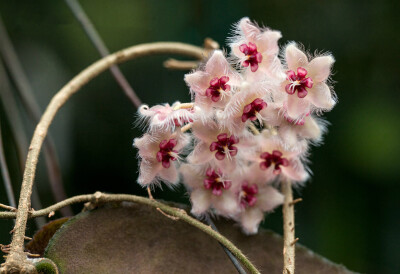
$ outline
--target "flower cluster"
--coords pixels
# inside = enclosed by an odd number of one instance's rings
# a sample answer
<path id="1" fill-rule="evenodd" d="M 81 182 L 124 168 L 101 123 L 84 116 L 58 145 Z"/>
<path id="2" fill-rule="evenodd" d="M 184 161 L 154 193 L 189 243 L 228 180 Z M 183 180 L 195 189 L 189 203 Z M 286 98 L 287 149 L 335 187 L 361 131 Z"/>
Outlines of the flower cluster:
<path id="1" fill-rule="evenodd" d="M 184 79 L 189 87 L 193 102 L 168 104 L 151 107 L 142 106 L 139 112 L 142 122 L 148 125 L 147 132 L 140 138 L 134 139 L 134 145 L 139 151 L 140 164 L 139 185 L 150 186 L 162 181 L 170 186 L 179 183 L 179 173 L 189 192 L 192 205 L 192 213 L 197 215 L 212 213 L 232 218 L 241 223 L 243 230 L 247 233 L 256 233 L 264 215 L 283 203 L 283 195 L 278 191 L 279 181 L 290 180 L 295 186 L 305 182 L 309 176 L 305 163 L 310 144 L 318 144 L 324 131 L 324 121 L 316 116 L 332 109 L 336 101 L 329 79 L 334 58 L 329 54 L 313 57 L 308 55 L 295 43 L 289 43 L 280 51 L 278 41 L 281 37 L 281 33 L 267 28 L 261 28 L 244 17 L 235 25 L 234 36 L 229 39 L 231 52 L 228 58 L 223 51 L 215 50 L 204 64 L 194 71 L 185 75 Z"/>

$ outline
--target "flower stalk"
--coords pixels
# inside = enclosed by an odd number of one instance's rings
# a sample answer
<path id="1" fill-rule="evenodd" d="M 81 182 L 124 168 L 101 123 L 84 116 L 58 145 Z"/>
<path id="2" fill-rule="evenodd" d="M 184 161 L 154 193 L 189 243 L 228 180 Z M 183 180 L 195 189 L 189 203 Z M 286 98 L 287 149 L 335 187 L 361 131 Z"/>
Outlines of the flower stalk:
<path id="1" fill-rule="evenodd" d="M 283 224 L 284 235 L 283 259 L 283 274 L 293 274 L 295 270 L 295 245 L 299 238 L 295 239 L 295 234 L 294 211 L 294 203 L 292 191 L 292 184 L 289 180 L 281 181 L 281 186 L 282 192 L 284 196 L 283 213 Z"/>

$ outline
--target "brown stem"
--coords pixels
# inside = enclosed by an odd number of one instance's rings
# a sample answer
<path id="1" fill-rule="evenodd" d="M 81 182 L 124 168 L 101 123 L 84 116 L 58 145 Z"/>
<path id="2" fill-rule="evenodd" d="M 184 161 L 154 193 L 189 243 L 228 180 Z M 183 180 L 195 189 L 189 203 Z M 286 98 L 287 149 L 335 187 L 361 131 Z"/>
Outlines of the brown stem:
<path id="1" fill-rule="evenodd" d="M 298 241 L 295 238 L 294 210 L 292 190 L 292 183 L 288 180 L 283 180 L 281 186 L 282 192 L 284 196 L 283 213 L 283 225 L 284 235 L 283 258 L 283 274 L 294 274 L 295 268 L 295 243 Z"/>
<path id="2" fill-rule="evenodd" d="M 6 261 L 4 268 L 6 269 L 28 267 L 23 247 L 26 225 L 30 209 L 30 200 L 39 154 L 50 125 L 59 109 L 66 103 L 69 98 L 92 79 L 112 66 L 138 57 L 157 54 L 178 54 L 200 59 L 203 57 L 203 49 L 198 47 L 181 43 L 167 42 L 160 42 L 156 43 L 143 44 L 131 47 L 117 52 L 99 60 L 84 70 L 64 86 L 53 98 L 43 114 L 41 119 L 34 132 L 27 157 L 21 189 L 15 227 L 11 245 L 11 251 Z"/>
<path id="3" fill-rule="evenodd" d="M 41 110 L 34 96 L 34 93 L 30 83 L 23 69 L 20 61 L 9 37 L 6 29 L 0 17 L 0 49 L 5 62 L 13 79 L 22 102 L 33 123 L 37 124 L 39 122 L 41 115 Z M 67 197 L 63 186 L 58 159 L 53 139 L 49 136 L 45 143 L 44 153 L 51 189 L 54 197 L 56 201 L 64 200 Z M 72 215 L 72 211 L 70 207 L 68 207 L 62 210 L 62 215 Z"/>
<path id="4" fill-rule="evenodd" d="M 90 202 L 94 203 L 117 202 L 125 201 L 143 204 L 157 208 L 174 217 L 184 221 L 193 226 L 201 230 L 222 244 L 252 273 L 260 273 L 257 269 L 237 247 L 229 240 L 209 226 L 195 219 L 187 214 L 183 209 L 175 208 L 159 202 L 153 199 L 151 199 L 134 195 L 122 194 L 108 194 L 97 192 L 95 194 L 81 195 L 72 197 L 47 208 L 30 213 L 29 217 L 44 216 L 67 205 L 70 205 L 75 203 Z M 18 217 L 18 213 L 12 212 L 0 212 L 0 218 L 11 218 Z M 12 245 L 11 250 L 7 258 L 7 262 L 12 254 Z"/>
<path id="5" fill-rule="evenodd" d="M 171 58 L 163 62 L 164 67 L 168 69 L 179 70 L 190 70 L 194 69 L 198 67 L 199 63 L 198 61 L 182 61 Z"/>

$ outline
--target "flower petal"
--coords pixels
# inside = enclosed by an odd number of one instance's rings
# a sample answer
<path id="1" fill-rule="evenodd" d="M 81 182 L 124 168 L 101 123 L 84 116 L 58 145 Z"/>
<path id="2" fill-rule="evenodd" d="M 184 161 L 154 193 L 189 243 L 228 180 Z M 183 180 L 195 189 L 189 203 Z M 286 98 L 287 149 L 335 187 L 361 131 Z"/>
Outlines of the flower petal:
<path id="1" fill-rule="evenodd" d="M 211 75 L 211 77 L 216 77 L 220 78 L 222 76 L 226 76 L 231 68 L 222 51 L 218 50 L 216 50 L 207 62 L 205 67 L 205 71 Z"/>
<path id="2" fill-rule="evenodd" d="M 181 133 L 179 129 L 178 128 L 176 137 L 177 139 L 177 143 L 174 149 L 179 151 L 181 150 L 189 144 L 191 140 L 191 136 L 188 134 Z"/>
<path id="3" fill-rule="evenodd" d="M 170 168 L 162 168 L 159 172 L 159 177 L 164 180 L 172 184 L 174 184 L 178 183 L 178 179 L 179 179 L 178 173 L 176 167 L 174 163 L 171 163 L 169 167 Z"/>
<path id="4" fill-rule="evenodd" d="M 332 66 L 335 61 L 332 55 L 325 55 L 327 56 L 322 56 L 314 58 L 309 64 L 308 69 L 309 76 L 313 79 L 314 83 L 326 81 L 329 76 L 331 72 L 331 68 Z"/>
<path id="5" fill-rule="evenodd" d="M 266 186 L 268 187 L 261 188 L 257 197 L 257 199 L 256 206 L 263 210 L 261 211 L 267 212 L 272 210 L 283 203 L 284 199 L 284 196 L 276 189 L 270 186 Z"/>
<path id="6" fill-rule="evenodd" d="M 144 134 L 143 136 L 139 138 L 135 138 L 134 141 L 133 145 L 138 149 L 138 153 L 140 157 L 151 158 L 156 156 L 156 154 L 159 150 L 159 142 L 152 142 L 152 135 L 148 134 Z"/>
<path id="7" fill-rule="evenodd" d="M 216 197 L 214 197 L 213 201 L 213 205 L 216 210 L 221 214 L 223 215 L 227 215 L 234 214 L 238 212 L 240 208 L 239 205 L 238 200 L 234 194 L 232 192 L 228 191 L 223 191 L 223 195 Z"/>
<path id="8" fill-rule="evenodd" d="M 298 67 L 304 67 L 308 65 L 308 59 L 306 55 L 299 49 L 297 47 L 295 43 L 291 43 L 286 47 L 285 52 L 285 56 L 288 67 L 291 70 L 297 70 Z"/>
<path id="9" fill-rule="evenodd" d="M 192 209 L 191 211 L 194 215 L 198 215 L 202 214 L 209 209 L 209 208 L 211 204 L 211 192 L 203 189 L 197 189 L 193 190 L 190 197 L 192 205 Z"/>
<path id="10" fill-rule="evenodd" d="M 138 183 L 143 186 L 146 186 L 155 181 L 155 179 L 160 170 L 163 168 L 161 164 L 157 161 L 150 161 L 142 160 L 140 164 L 140 168 L 139 172 L 140 172 L 138 179 Z"/>
<path id="11" fill-rule="evenodd" d="M 238 26 L 239 30 L 243 32 L 244 36 L 248 39 L 254 39 L 256 35 L 257 35 L 260 33 L 260 29 L 255 25 L 252 23 L 248 17 L 244 17 L 246 18 L 243 18 L 239 21 Z"/>
<path id="12" fill-rule="evenodd" d="M 313 88 L 310 89 L 308 94 L 307 96 L 309 100 L 312 104 L 318 108 L 322 108 L 323 109 L 328 110 L 332 109 L 336 102 L 335 101 L 332 97 L 331 91 L 330 90 L 328 86 L 324 83 L 316 83 L 318 84 L 314 84 Z"/>
<path id="13" fill-rule="evenodd" d="M 287 110 L 288 116 L 294 120 L 298 119 L 299 118 L 309 112 L 310 108 L 310 104 L 307 99 L 308 98 L 298 98 L 297 94 L 293 94 L 288 96 L 287 106 Z"/>
<path id="14" fill-rule="evenodd" d="M 304 125 L 301 125 L 297 126 L 299 134 L 300 135 L 304 138 L 315 140 L 317 140 L 321 138 L 321 136 L 322 132 L 320 127 L 316 121 L 315 119 L 310 116 L 306 116 L 308 117 L 305 117 L 305 121 Z"/>
<path id="15" fill-rule="evenodd" d="M 183 183 L 191 188 L 202 188 L 204 183 L 204 174 L 205 172 L 200 169 L 193 165 L 189 164 L 182 164 L 179 169 L 179 170 L 183 177 Z"/>
<path id="16" fill-rule="evenodd" d="M 210 83 L 209 83 L 212 78 L 212 76 L 205 72 L 201 71 L 195 71 L 197 72 L 190 73 L 185 75 L 184 79 L 187 84 L 191 90 L 200 95 L 205 95 L 206 88 L 207 89 L 210 85 Z"/>
<path id="17" fill-rule="evenodd" d="M 195 164 L 202 164 L 207 162 L 213 159 L 215 152 L 210 151 L 209 143 L 201 142 L 199 142 L 194 148 L 192 153 L 187 158 L 190 163 Z"/>
<path id="18" fill-rule="evenodd" d="M 218 125 L 213 121 L 208 120 L 205 124 L 203 121 L 195 121 L 192 125 L 192 131 L 195 137 L 199 139 L 204 142 L 211 144 L 212 142 L 216 140 L 216 137 L 220 132 Z"/>
<path id="19" fill-rule="evenodd" d="M 243 212 L 240 217 L 241 224 L 244 231 L 248 234 L 255 234 L 258 232 L 258 228 L 261 221 L 263 220 L 264 216 L 263 212 L 260 209 L 256 208 L 250 208 Z"/>
<path id="20" fill-rule="evenodd" d="M 257 38 L 258 51 L 264 54 L 269 55 L 274 55 L 279 53 L 279 51 L 278 40 L 282 37 L 281 32 L 277 31 L 275 31 L 267 30 L 260 34 Z"/>
<path id="21" fill-rule="evenodd" d="M 282 174 L 285 177 L 296 182 L 303 182 L 308 178 L 308 174 L 304 168 L 303 164 L 298 160 L 291 160 L 289 166 L 281 166 Z"/>
<path id="22" fill-rule="evenodd" d="M 296 145 L 298 141 L 297 134 L 298 127 L 297 127 L 294 125 L 283 125 L 285 126 L 281 126 L 278 131 L 279 132 L 279 136 L 281 137 L 283 141 L 285 146 L 287 146 L 292 147 Z"/>

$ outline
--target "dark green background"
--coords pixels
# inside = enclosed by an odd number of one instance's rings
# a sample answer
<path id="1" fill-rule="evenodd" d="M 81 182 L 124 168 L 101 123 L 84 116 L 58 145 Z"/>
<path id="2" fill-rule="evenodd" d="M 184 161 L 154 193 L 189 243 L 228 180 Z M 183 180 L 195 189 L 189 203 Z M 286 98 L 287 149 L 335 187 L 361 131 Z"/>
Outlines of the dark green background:
<path id="1" fill-rule="evenodd" d="M 201 45 L 205 37 L 212 37 L 226 48 L 225 39 L 230 33 L 232 23 L 245 16 L 283 32 L 282 45 L 293 40 L 303 43 L 308 50 L 330 50 L 336 58 L 334 69 L 335 88 L 340 102 L 326 117 L 331 123 L 324 145 L 313 149 L 311 158 L 312 180 L 297 193 L 305 200 L 296 207 L 296 233 L 302 243 L 324 256 L 355 271 L 373 273 L 395 273 L 400 271 L 400 205 L 398 196 L 400 191 L 399 161 L 400 149 L 399 105 L 400 101 L 399 78 L 399 25 L 398 19 L 399 1 L 242 1 L 94 1 L 80 1 L 112 52 L 139 43 L 159 41 L 178 41 Z M 116 193 L 145 193 L 135 182 L 137 175 L 136 151 L 131 146 L 133 138 L 142 134 L 134 127 L 135 110 L 107 71 L 84 87 L 58 114 L 51 129 L 57 148 L 68 196 L 93 192 L 97 190 Z M 63 1 L 20 1 L 0 0 L 0 12 L 42 108 L 46 106 L 52 97 L 68 80 L 99 58 L 97 53 Z M 164 69 L 161 62 L 168 57 L 148 57 L 120 65 L 122 70 L 142 100 L 151 105 L 165 102 L 186 101 L 190 99 L 183 77 L 183 73 Z M 18 191 L 21 178 L 7 122 L 3 121 L 3 126 L 7 155 L 14 186 Z M 44 206 L 53 203 L 43 162 L 41 157 L 36 181 Z M 266 218 L 265 226 L 281 233 L 281 209 Z M 0 243 L 8 243 L 12 222 L 0 220 Z M 186 194 L 156 191 L 156 197 L 186 201 Z M 7 203 L 2 183 L 0 189 L 0 203 Z M 29 139 L 34 128 L 27 123 Z M 34 230 L 34 223 L 29 223 L 29 236 Z"/>

